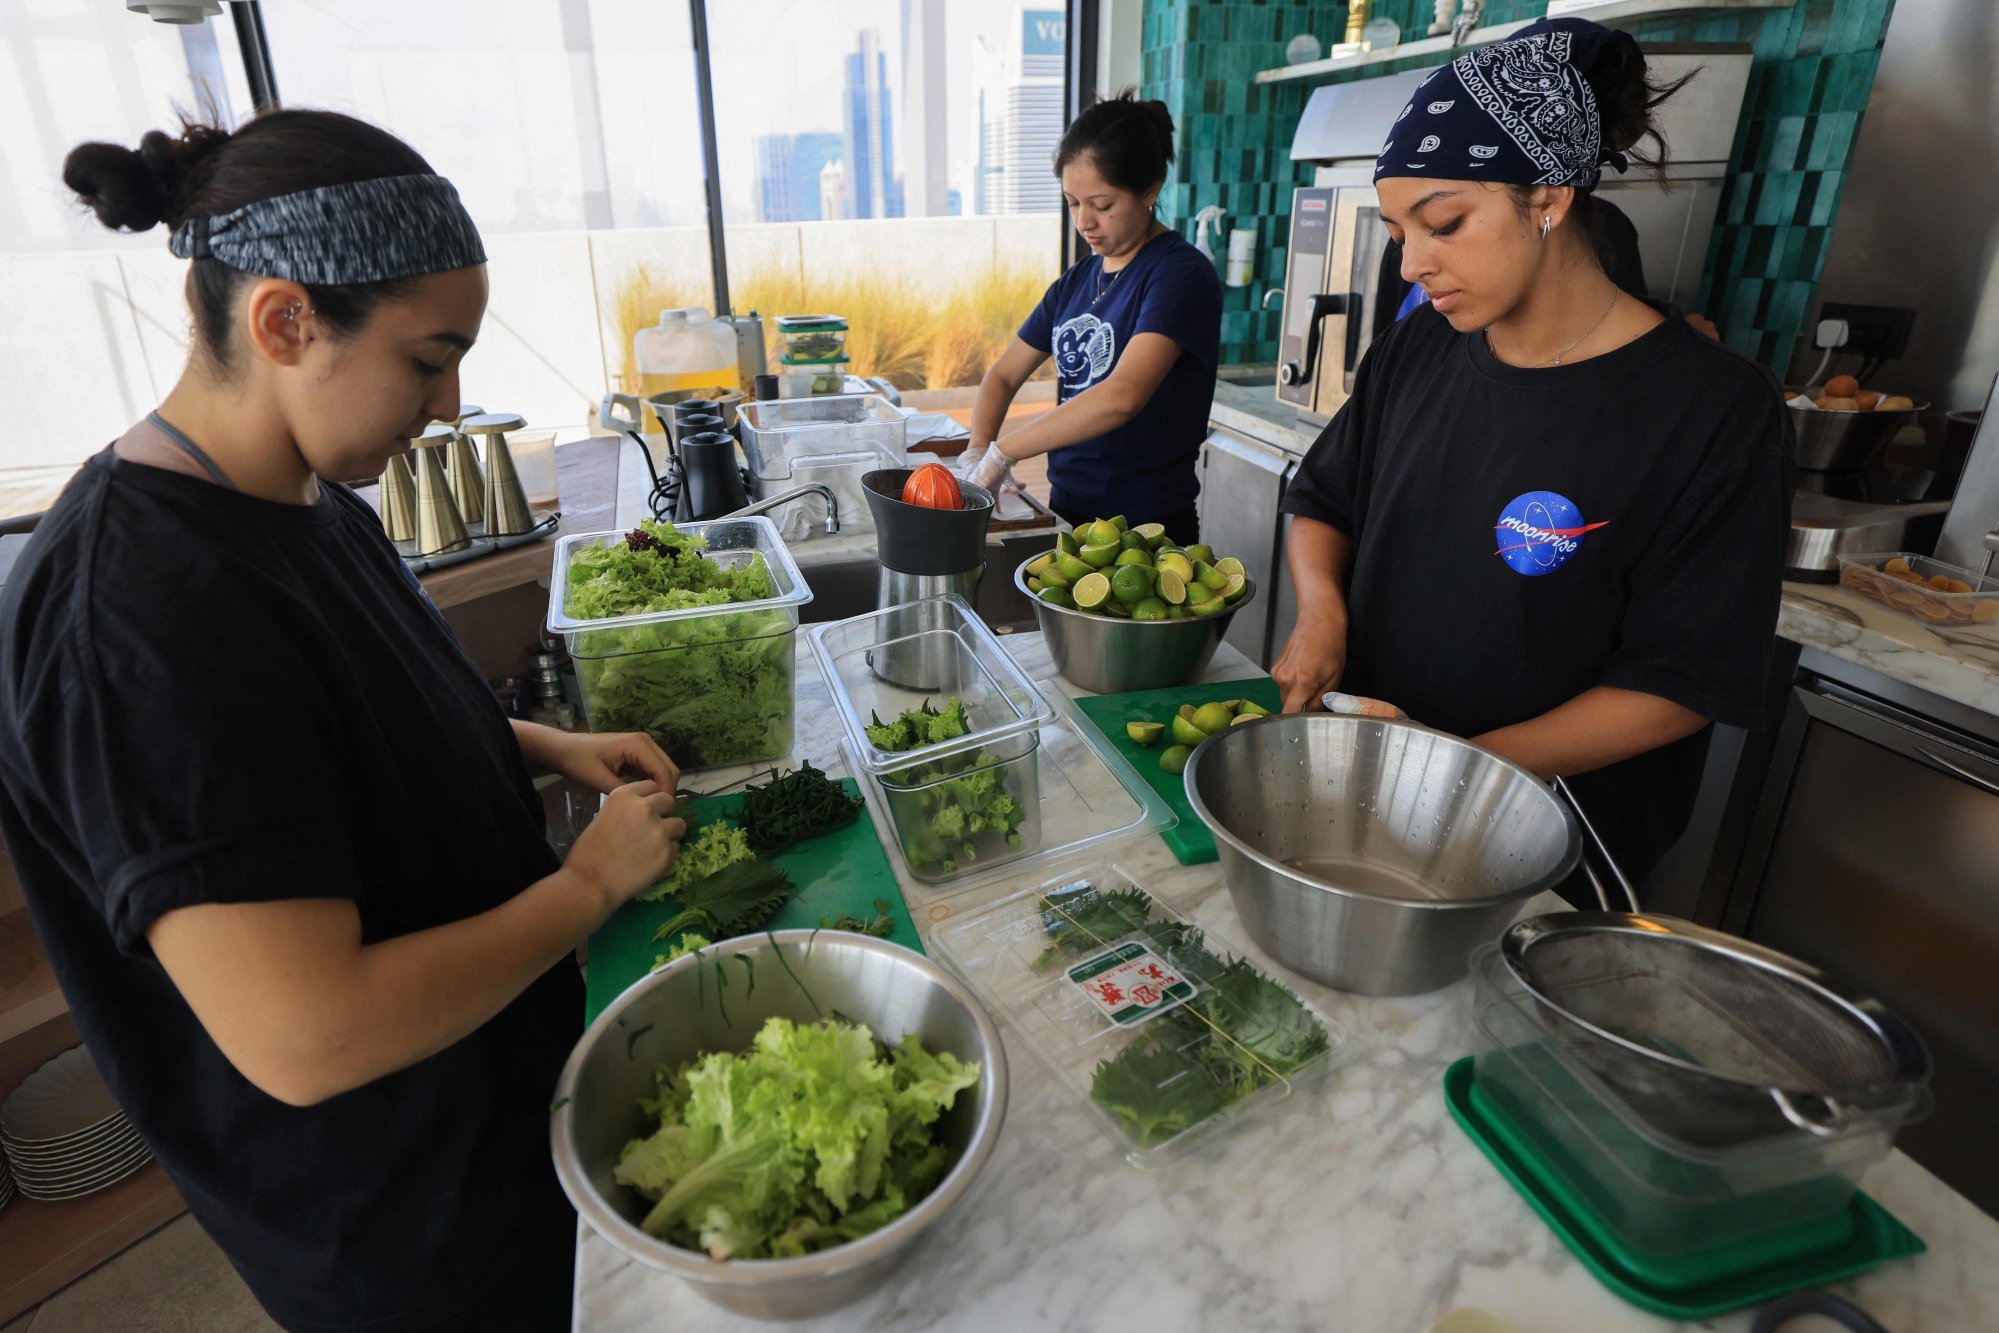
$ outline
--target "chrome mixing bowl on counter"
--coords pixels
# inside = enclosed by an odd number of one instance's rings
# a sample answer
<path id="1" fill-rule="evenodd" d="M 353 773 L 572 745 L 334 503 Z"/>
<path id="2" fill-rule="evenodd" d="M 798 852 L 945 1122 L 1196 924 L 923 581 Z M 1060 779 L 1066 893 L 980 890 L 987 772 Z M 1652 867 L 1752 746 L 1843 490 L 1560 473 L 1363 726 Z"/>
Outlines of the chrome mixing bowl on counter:
<path id="1" fill-rule="evenodd" d="M 1264 718 L 1217 733 L 1196 749 L 1184 773 L 1190 804 L 1215 837 L 1224 877 L 1246 932 L 1282 964 L 1322 984 L 1361 994 L 1400 995 L 1434 990 L 1465 976 L 1473 948 L 1494 940 L 1526 899 L 1565 880 L 1582 858 L 1576 818 L 1556 793 L 1530 771 L 1477 746 L 1407 721 L 1323 713 Z"/>
<path id="2" fill-rule="evenodd" d="M 685 1280 L 704 1298 L 736 1313 L 763 1319 L 796 1319 L 831 1311 L 869 1293 L 901 1262 L 921 1235 L 963 1199 L 997 1144 L 1007 1105 L 1006 1057 L 995 1024 L 965 986 L 928 958 L 895 944 L 848 932 L 789 930 L 725 940 L 676 960 L 634 984 L 603 1011 L 582 1036 L 561 1074 L 551 1117 L 551 1146 L 560 1183 L 581 1216 L 607 1241 L 636 1260 Z M 653 1130 L 639 1102 L 658 1096 L 653 1073 L 660 1066 L 677 1067 L 711 1051 L 743 1051 L 771 1016 L 809 1024 L 831 1014 L 865 1025 L 891 1046 L 915 1032 L 927 1048 L 981 1064 L 980 1078 L 939 1121 L 953 1164 L 933 1190 L 887 1226 L 852 1241 L 798 1258 L 717 1260 L 653 1237 L 639 1226 L 651 1205 L 613 1177 L 624 1144 Z M 740 956 L 759 983 L 750 988 L 719 986 L 716 971 L 725 965 L 733 976 Z"/>
<path id="3" fill-rule="evenodd" d="M 1221 612 L 1197 619 L 1137 621 L 1056 606 L 1042 600 L 1026 587 L 1027 567 L 1039 554 L 1017 566 L 1013 582 L 1034 608 L 1038 624 L 1058 674 L 1083 690 L 1103 694 L 1162 688 L 1196 681 L 1206 670 L 1235 613 L 1255 599 L 1258 587 L 1250 580 L 1242 598 Z"/>

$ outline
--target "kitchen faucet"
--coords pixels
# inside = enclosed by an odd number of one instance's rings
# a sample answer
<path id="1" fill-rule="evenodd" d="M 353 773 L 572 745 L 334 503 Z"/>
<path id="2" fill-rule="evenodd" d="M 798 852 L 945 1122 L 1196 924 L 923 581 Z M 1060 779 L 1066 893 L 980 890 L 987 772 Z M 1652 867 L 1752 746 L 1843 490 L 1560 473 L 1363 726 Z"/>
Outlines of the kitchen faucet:
<path id="1" fill-rule="evenodd" d="M 831 489 L 823 483 L 806 483 L 721 516 L 726 519 L 740 518 L 767 513 L 782 505 L 814 493 L 823 497 L 828 507 L 823 529 L 827 535 L 837 534 L 840 529 L 837 500 Z"/>

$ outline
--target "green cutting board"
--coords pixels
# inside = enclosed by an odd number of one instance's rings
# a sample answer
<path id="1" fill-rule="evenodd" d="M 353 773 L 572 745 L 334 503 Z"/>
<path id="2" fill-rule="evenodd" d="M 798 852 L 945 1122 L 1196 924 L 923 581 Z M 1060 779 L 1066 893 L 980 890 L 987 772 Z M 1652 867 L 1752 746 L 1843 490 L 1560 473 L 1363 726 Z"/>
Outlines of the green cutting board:
<path id="1" fill-rule="evenodd" d="M 1181 705 L 1244 698 L 1276 712 L 1281 704 L 1281 693 L 1272 678 L 1262 677 L 1188 685 L 1155 690 L 1081 697 L 1074 701 L 1092 725 L 1105 736 L 1178 816 L 1178 824 L 1159 835 L 1182 864 L 1200 864 L 1218 859 L 1212 834 L 1191 808 L 1182 777 L 1160 770 L 1158 757 L 1171 742 L 1169 736 L 1153 747 L 1141 747 L 1129 739 L 1124 726 L 1133 720 L 1169 723 Z"/>
<path id="2" fill-rule="evenodd" d="M 865 808 L 845 827 L 796 845 L 769 860 L 788 873 L 801 892 L 768 924 L 771 930 L 818 927 L 821 918 L 851 915 L 866 919 L 875 915 L 874 899 L 887 900 L 895 925 L 887 939 L 922 953 L 923 948 L 902 893 Z M 680 910 L 677 897 L 650 902 L 631 900 L 590 938 L 585 1021 L 590 1023 L 618 995 L 652 970 L 658 957 L 666 953 L 672 941 L 655 941 L 652 934 Z M 741 794 L 689 802 L 696 823 L 738 817 L 743 799 Z M 850 779 L 841 781 L 850 796 L 859 794 L 856 784 Z"/>

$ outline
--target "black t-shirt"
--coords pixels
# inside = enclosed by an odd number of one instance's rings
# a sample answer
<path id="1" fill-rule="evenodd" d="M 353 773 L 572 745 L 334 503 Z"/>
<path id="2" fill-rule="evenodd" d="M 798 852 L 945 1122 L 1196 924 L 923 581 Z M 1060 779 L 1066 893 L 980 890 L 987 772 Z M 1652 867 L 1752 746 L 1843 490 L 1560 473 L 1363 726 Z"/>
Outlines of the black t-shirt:
<path id="1" fill-rule="evenodd" d="M 1481 335 L 1461 335 L 1427 305 L 1403 320 L 1369 348 L 1353 395 L 1312 448 L 1286 495 L 1284 510 L 1334 524 L 1354 540 L 1347 666 L 1340 689 L 1392 701 L 1417 720 L 1466 737 L 1533 718 L 1598 685 L 1654 693 L 1721 723 L 1758 726 L 1775 623 L 1794 474 L 1792 436 L 1778 386 L 1766 370 L 1695 331 L 1676 315 L 1621 349 L 1571 365 L 1521 370 L 1495 360 Z M 1612 848 L 1640 875 L 1685 827 L 1706 746 L 1706 732 L 1572 781 Z"/>
<path id="2" fill-rule="evenodd" d="M 311 507 L 268 502 L 166 470 L 118 460 L 107 450 L 85 466 L 41 524 L 0 596 L 0 823 L 50 959 L 98 1067 L 191 1206 L 275 1318 L 298 1329 L 414 1328 L 466 1306 L 538 1247 L 573 1245 L 573 1220 L 553 1175 L 546 1132 L 549 1095 L 580 1028 L 582 993 L 575 967 L 560 963 L 476 1033 L 414 1066 L 308 1108 L 293 1108 L 255 1089 L 223 1056 L 151 953 L 145 931 L 162 914 L 192 904 L 319 898 L 353 900 L 370 944 L 487 911 L 556 868 L 524 760 L 491 691 L 388 544 L 368 506 L 336 484 Z"/>

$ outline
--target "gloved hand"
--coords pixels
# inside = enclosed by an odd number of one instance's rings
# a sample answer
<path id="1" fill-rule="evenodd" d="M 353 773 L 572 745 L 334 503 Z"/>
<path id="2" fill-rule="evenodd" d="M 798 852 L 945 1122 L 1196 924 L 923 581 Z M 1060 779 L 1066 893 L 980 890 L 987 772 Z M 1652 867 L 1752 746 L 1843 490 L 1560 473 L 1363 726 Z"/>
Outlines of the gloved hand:
<path id="1" fill-rule="evenodd" d="M 994 445 L 973 453 L 970 449 L 961 464 L 960 477 L 997 495 L 1001 483 L 1010 479 L 1012 462 Z"/>

